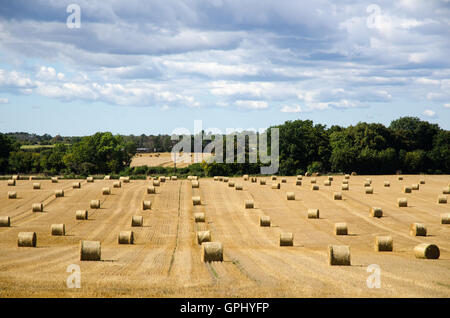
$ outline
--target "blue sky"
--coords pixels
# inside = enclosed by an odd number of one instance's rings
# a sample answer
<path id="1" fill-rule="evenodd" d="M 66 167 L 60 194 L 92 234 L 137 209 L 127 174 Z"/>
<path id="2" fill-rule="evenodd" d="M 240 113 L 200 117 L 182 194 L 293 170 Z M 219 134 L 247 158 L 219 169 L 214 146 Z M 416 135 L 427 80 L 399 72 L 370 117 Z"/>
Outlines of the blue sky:
<path id="1" fill-rule="evenodd" d="M 346 126 L 362 121 L 387 124 L 401 116 L 417 116 L 450 130 L 450 1 L 325 1 L 258 0 L 244 1 L 180 1 L 96 1 L 17 0 L 2 2 L 0 8 L 0 132 L 23 131 L 40 134 L 85 135 L 100 131 L 127 134 L 147 134 L 170 133 L 176 128 L 184 127 L 193 131 L 194 120 L 202 120 L 204 128 L 225 128 L 260 129 L 289 120 L 310 119 L 328 126 L 335 124 Z M 66 7 L 72 3 L 77 4 L 81 12 L 81 28 L 68 28 Z"/>

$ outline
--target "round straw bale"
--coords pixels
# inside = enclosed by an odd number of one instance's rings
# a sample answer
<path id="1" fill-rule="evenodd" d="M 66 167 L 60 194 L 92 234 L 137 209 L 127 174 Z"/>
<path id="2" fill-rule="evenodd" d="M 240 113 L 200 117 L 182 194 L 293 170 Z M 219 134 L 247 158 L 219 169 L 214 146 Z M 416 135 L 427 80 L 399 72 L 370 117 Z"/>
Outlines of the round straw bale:
<path id="1" fill-rule="evenodd" d="M 319 209 L 308 209 L 307 214 L 308 212 L 308 218 L 311 219 L 319 219 Z"/>
<path id="2" fill-rule="evenodd" d="M 252 177 L 251 180 L 252 183 L 256 183 L 257 182 L 257 178 L 256 177 Z"/>
<path id="3" fill-rule="evenodd" d="M 128 176 L 123 176 L 118 179 L 124 183 L 129 183 L 130 181 L 130 177 Z"/>
<path id="4" fill-rule="evenodd" d="M 342 222 L 343 223 L 335 223 L 334 229 L 335 235 L 347 235 L 348 233 L 348 229 L 347 224 Z"/>
<path id="5" fill-rule="evenodd" d="M 90 176 L 86 178 L 86 180 L 89 184 L 90 183 L 94 182 L 94 178 L 91 176 Z"/>
<path id="6" fill-rule="evenodd" d="M 321 173 L 319 172 L 316 172 L 312 173 L 313 178 L 314 177 L 319 176 L 321 176 Z"/>
<path id="7" fill-rule="evenodd" d="M 51 227 L 51 235 L 56 236 L 64 236 L 65 234 L 65 224 L 52 224 Z"/>
<path id="8" fill-rule="evenodd" d="M 75 182 L 72 184 L 72 188 L 74 189 L 78 189 L 81 188 L 81 183 L 79 182 Z"/>
<path id="9" fill-rule="evenodd" d="M 324 186 L 331 186 L 331 181 L 327 180 L 324 180 L 323 184 L 324 182 Z"/>
<path id="10" fill-rule="evenodd" d="M 11 179 L 15 180 L 19 180 L 19 175 L 12 175 L 12 178 Z"/>
<path id="11" fill-rule="evenodd" d="M 370 187 L 365 187 L 365 194 L 373 194 L 373 187 L 372 187 L 368 186 Z"/>
<path id="12" fill-rule="evenodd" d="M 143 225 L 143 216 L 138 215 L 134 215 L 133 217 L 132 215 L 132 219 L 131 226 L 134 227 L 142 227 Z"/>
<path id="13" fill-rule="evenodd" d="M 33 176 L 29 176 L 29 179 L 30 181 L 34 179 L 36 177 Z"/>
<path id="14" fill-rule="evenodd" d="M 35 232 L 19 232 L 18 235 L 18 247 L 36 247 L 37 237 Z"/>
<path id="15" fill-rule="evenodd" d="M 365 181 L 370 184 L 372 183 L 372 179 L 370 178 L 366 178 L 366 180 Z"/>
<path id="16" fill-rule="evenodd" d="M 341 189 L 341 190 L 348 191 L 349 189 L 349 185 L 347 184 L 342 184 Z"/>
<path id="17" fill-rule="evenodd" d="M 356 172 L 352 172 L 351 175 L 352 176 L 356 176 L 358 174 Z"/>
<path id="18" fill-rule="evenodd" d="M 350 179 L 350 175 L 349 174 L 345 174 L 344 177 L 346 179 Z"/>
<path id="19" fill-rule="evenodd" d="M 224 183 L 226 183 L 230 180 L 229 179 L 228 177 L 224 177 L 223 180 Z"/>
<path id="20" fill-rule="evenodd" d="M 211 234 L 209 230 L 205 230 L 207 231 L 197 231 L 197 242 L 200 246 L 203 242 L 211 242 Z"/>
<path id="21" fill-rule="evenodd" d="M 280 189 L 280 183 L 276 182 L 278 183 L 272 183 L 272 184 L 271 188 L 274 189 Z"/>
<path id="22" fill-rule="evenodd" d="M 414 247 L 414 254 L 416 258 L 425 259 L 438 259 L 440 256 L 440 251 L 437 245 L 425 243 L 423 243 Z"/>
<path id="23" fill-rule="evenodd" d="M 385 251 L 393 251 L 393 241 L 392 236 L 376 236 L 375 239 L 374 247 L 376 252 Z"/>
<path id="24" fill-rule="evenodd" d="M 10 217 L 8 216 L 0 216 L 0 227 L 10 227 Z"/>
<path id="25" fill-rule="evenodd" d="M 105 195 L 110 195 L 111 193 L 111 189 L 108 187 L 104 187 L 102 190 L 102 194 Z"/>
<path id="26" fill-rule="evenodd" d="M 425 180 L 424 179 L 420 179 L 419 183 L 421 184 L 425 184 Z"/>
<path id="27" fill-rule="evenodd" d="M 214 176 L 214 181 L 218 181 L 219 179 L 219 177 L 218 176 Z"/>
<path id="28" fill-rule="evenodd" d="M 319 190 L 319 186 L 317 185 L 312 185 L 311 187 L 311 191 L 312 190 L 314 191 Z"/>
<path id="29" fill-rule="evenodd" d="M 80 244 L 80 260 L 83 261 L 100 261 L 101 259 L 101 245 L 100 241 L 81 241 Z"/>
<path id="30" fill-rule="evenodd" d="M 280 246 L 293 246 L 293 242 L 294 238 L 293 237 L 293 233 L 280 233 Z"/>
<path id="31" fill-rule="evenodd" d="M 118 237 L 118 244 L 133 244 L 134 242 L 134 235 L 133 231 L 120 231 Z"/>
<path id="32" fill-rule="evenodd" d="M 317 180 L 316 182 L 316 178 L 311 178 L 310 181 L 311 184 L 316 184 Z"/>
<path id="33" fill-rule="evenodd" d="M 450 213 L 445 213 L 447 214 L 441 214 L 441 224 L 450 224 Z"/>
<path id="34" fill-rule="evenodd" d="M 43 204 L 41 203 L 33 203 L 32 206 L 32 212 L 42 212 L 43 210 Z"/>
<path id="35" fill-rule="evenodd" d="M 235 187 L 236 190 L 243 190 L 243 188 L 242 184 L 236 184 Z"/>
<path id="36" fill-rule="evenodd" d="M 158 180 L 153 180 L 153 186 L 156 186 L 154 187 L 158 186 L 159 188 L 160 184 L 160 181 Z"/>
<path id="37" fill-rule="evenodd" d="M 58 183 L 58 177 L 51 177 L 51 182 L 54 183 Z"/>
<path id="38" fill-rule="evenodd" d="M 203 242 L 201 245 L 201 258 L 202 262 L 206 262 L 223 261 L 223 247 L 222 243 L 218 242 Z"/>
<path id="39" fill-rule="evenodd" d="M 104 178 L 104 180 L 110 180 L 111 179 L 110 175 L 105 175 Z"/>
<path id="40" fill-rule="evenodd" d="M 145 210 L 150 210 L 151 208 L 151 201 L 149 200 L 146 200 L 142 201 L 142 209 Z"/>
<path id="41" fill-rule="evenodd" d="M 87 220 L 88 218 L 88 211 L 86 210 L 76 210 L 76 220 Z"/>
<path id="42" fill-rule="evenodd" d="M 16 184 L 16 180 L 12 179 L 9 179 L 7 183 L 8 186 L 15 186 Z"/>
<path id="43" fill-rule="evenodd" d="M 419 184 L 412 184 L 411 189 L 414 190 L 419 190 Z"/>
<path id="44" fill-rule="evenodd" d="M 403 176 L 398 176 L 398 180 L 401 180 L 399 181 L 403 180 Z"/>
<path id="45" fill-rule="evenodd" d="M 173 181 L 177 181 L 177 176 L 172 176 L 169 178 Z"/>
<path id="46" fill-rule="evenodd" d="M 16 199 L 17 197 L 17 193 L 14 191 L 8 191 L 8 199 Z"/>
<path id="47" fill-rule="evenodd" d="M 193 195 L 192 200 L 194 206 L 197 205 L 201 205 L 201 200 L 200 196 L 194 196 Z"/>
<path id="48" fill-rule="evenodd" d="M 271 223 L 270 216 L 269 216 L 263 215 L 265 216 L 260 216 L 259 221 L 260 219 L 260 226 L 263 227 L 270 227 Z"/>
<path id="49" fill-rule="evenodd" d="M 95 209 L 99 209 L 101 204 L 100 201 L 101 200 L 91 200 L 90 203 L 90 208 Z"/>
<path id="50" fill-rule="evenodd" d="M 450 186 L 446 187 L 444 187 L 442 193 L 443 194 L 450 194 Z"/>
<path id="51" fill-rule="evenodd" d="M 342 179 L 342 184 L 349 184 L 349 180 L 344 179 L 343 181 Z"/>
<path id="52" fill-rule="evenodd" d="M 41 184 L 39 183 L 33 183 L 33 189 L 36 190 L 40 189 L 41 188 Z"/>
<path id="53" fill-rule="evenodd" d="M 223 177 L 221 176 L 219 176 L 219 181 L 222 182 L 223 181 Z"/>
<path id="54" fill-rule="evenodd" d="M 311 175 L 309 172 L 305 172 L 305 177 L 310 177 Z"/>
<path id="55" fill-rule="evenodd" d="M 165 176 L 160 176 L 159 178 L 160 182 L 165 182 L 166 180 Z"/>
<path id="56" fill-rule="evenodd" d="M 350 250 L 349 246 L 341 245 L 328 245 L 328 261 L 329 265 L 340 265 L 347 266 L 351 265 L 350 254 Z"/>
<path id="57" fill-rule="evenodd" d="M 334 181 L 333 176 L 328 176 L 327 180 L 328 178 L 328 181 L 333 181 L 333 179 Z"/>
<path id="58" fill-rule="evenodd" d="M 228 183 L 228 187 L 234 187 L 235 186 L 235 182 L 233 181 L 229 181 Z"/>
<path id="59" fill-rule="evenodd" d="M 197 212 L 199 213 L 194 213 L 194 219 L 195 223 L 204 223 L 205 221 L 205 214 L 201 212 Z"/>
<path id="60" fill-rule="evenodd" d="M 264 179 L 260 179 L 259 181 L 260 185 L 266 185 L 266 180 Z"/>
<path id="61" fill-rule="evenodd" d="M 390 182 L 388 181 L 384 181 L 384 187 L 390 187 Z"/>
<path id="62" fill-rule="evenodd" d="M 370 210 L 370 216 L 373 217 L 381 218 L 383 214 L 382 209 L 383 208 L 377 207 L 371 207 Z"/>
<path id="63" fill-rule="evenodd" d="M 303 179 L 302 175 L 297 175 L 296 178 L 296 180 L 302 180 Z"/>
<path id="64" fill-rule="evenodd" d="M 277 176 L 273 176 L 275 175 L 271 176 L 271 179 L 272 181 L 277 180 Z"/>
<path id="65" fill-rule="evenodd" d="M 155 194 L 156 192 L 156 190 L 154 186 L 151 185 L 147 187 L 147 194 Z"/>
<path id="66" fill-rule="evenodd" d="M 412 223 L 410 226 L 410 235 L 413 236 L 427 236 L 427 231 L 425 225 L 420 223 Z"/>
<path id="67" fill-rule="evenodd" d="M 116 181 L 113 183 L 113 187 L 116 188 L 121 188 L 121 181 Z"/>
<path id="68" fill-rule="evenodd" d="M 195 180 L 192 180 L 191 183 L 192 188 L 199 188 L 199 181 Z"/>
<path id="69" fill-rule="evenodd" d="M 243 175 L 243 179 L 244 181 L 248 181 L 249 177 L 249 175 Z"/>
<path id="70" fill-rule="evenodd" d="M 340 192 L 334 192 L 333 197 L 334 200 L 342 200 L 342 193 Z"/>
<path id="71" fill-rule="evenodd" d="M 439 195 L 438 198 L 438 204 L 446 204 L 447 202 L 447 196 L 445 195 Z"/>
<path id="72" fill-rule="evenodd" d="M 286 178 L 282 178 L 281 181 L 281 183 L 287 183 L 287 179 Z"/>
<path id="73" fill-rule="evenodd" d="M 295 200 L 295 193 L 293 192 L 288 192 L 286 193 L 287 199 L 288 200 Z"/>
<path id="74" fill-rule="evenodd" d="M 254 207 L 254 201 L 252 200 L 244 200 L 244 203 L 245 209 L 253 209 Z"/>
<path id="75" fill-rule="evenodd" d="M 398 197 L 397 202 L 398 207 L 407 207 L 407 198 L 399 198 Z"/>
<path id="76" fill-rule="evenodd" d="M 198 180 L 198 176 L 194 176 L 196 175 L 192 176 L 192 180 Z"/>
<path id="77" fill-rule="evenodd" d="M 297 186 L 301 186 L 302 184 L 302 180 L 296 180 L 295 186 L 296 185 Z"/>

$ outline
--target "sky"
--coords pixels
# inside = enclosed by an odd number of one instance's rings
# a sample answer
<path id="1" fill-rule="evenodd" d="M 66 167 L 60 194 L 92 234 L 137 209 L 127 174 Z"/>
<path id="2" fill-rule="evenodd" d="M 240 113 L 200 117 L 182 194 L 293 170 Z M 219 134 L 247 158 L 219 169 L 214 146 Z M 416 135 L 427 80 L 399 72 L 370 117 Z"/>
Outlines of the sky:
<path id="1" fill-rule="evenodd" d="M 72 136 L 88 135 L 102 130 L 123 134 L 170 134 L 175 129 L 184 128 L 194 132 L 194 120 L 201 120 L 203 129 L 263 129 L 289 120 L 310 119 L 319 124 L 348 126 L 363 122 L 375 122 L 389 125 L 391 121 L 402 116 L 415 116 L 450 130 L 450 0 L 352 1 L 232 0 L 188 1 L 176 0 L 147 1 L 37 0 L 0 0 L 0 132 L 19 132 Z"/>

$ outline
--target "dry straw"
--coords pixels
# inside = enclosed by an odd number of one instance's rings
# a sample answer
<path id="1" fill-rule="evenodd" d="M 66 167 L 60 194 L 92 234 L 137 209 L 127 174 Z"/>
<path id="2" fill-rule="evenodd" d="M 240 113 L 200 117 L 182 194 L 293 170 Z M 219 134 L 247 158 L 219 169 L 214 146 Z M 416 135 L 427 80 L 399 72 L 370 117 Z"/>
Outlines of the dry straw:
<path id="1" fill-rule="evenodd" d="M 42 212 L 43 210 L 43 204 L 41 203 L 33 203 L 32 206 L 32 212 Z"/>
<path id="2" fill-rule="evenodd" d="M 19 180 L 19 175 L 12 175 L 12 179 L 15 180 Z"/>
<path id="3" fill-rule="evenodd" d="M 419 183 L 421 184 L 425 184 L 425 180 L 424 179 L 420 179 Z"/>
<path id="4" fill-rule="evenodd" d="M 243 188 L 242 184 L 236 184 L 235 187 L 236 190 L 243 190 Z"/>
<path id="5" fill-rule="evenodd" d="M 223 247 L 222 243 L 218 242 L 203 242 L 201 245 L 201 258 L 202 262 L 206 262 L 223 261 Z"/>
<path id="6" fill-rule="evenodd" d="M 390 187 L 390 182 L 388 181 L 384 181 L 384 187 Z"/>
<path id="7" fill-rule="evenodd" d="M 425 243 L 423 243 L 414 247 L 414 254 L 416 258 L 425 259 L 438 259 L 440 256 L 440 251 L 437 245 Z"/>
<path id="8" fill-rule="evenodd" d="M 270 227 L 271 223 L 270 216 L 269 216 L 263 215 L 265 216 L 260 216 L 259 219 L 260 223 L 259 221 L 261 227 Z"/>
<path id="9" fill-rule="evenodd" d="M 89 183 L 93 183 L 94 182 L 94 178 L 91 176 L 90 176 L 86 178 L 86 181 Z"/>
<path id="10" fill-rule="evenodd" d="M 287 183 L 287 179 L 286 178 L 282 178 L 281 181 L 281 183 Z"/>
<path id="11" fill-rule="evenodd" d="M 86 210 L 77 210 L 75 214 L 76 214 L 76 220 L 87 220 L 88 218 L 88 211 Z"/>
<path id="12" fill-rule="evenodd" d="M 308 217 L 308 219 L 319 219 L 319 209 L 308 209 L 307 213 Z"/>
<path id="13" fill-rule="evenodd" d="M 350 179 L 350 175 L 349 174 L 345 174 L 344 177 L 346 179 Z"/>
<path id="14" fill-rule="evenodd" d="M 100 261 L 101 259 L 101 243 L 98 241 L 81 241 L 80 244 L 80 260 L 83 261 Z"/>
<path id="15" fill-rule="evenodd" d="M 371 207 L 370 210 L 370 216 L 373 217 L 381 218 L 383 214 L 382 209 L 383 208 L 377 207 Z"/>
<path id="16" fill-rule="evenodd" d="M 302 180 L 296 180 L 295 186 L 296 185 L 297 186 L 301 186 L 302 184 Z"/>
<path id="17" fill-rule="evenodd" d="M 194 196 L 193 195 L 192 200 L 194 206 L 197 205 L 201 205 L 201 200 L 200 196 Z"/>
<path id="18" fill-rule="evenodd" d="M 155 194 L 156 192 L 156 190 L 154 186 L 148 186 L 147 189 L 147 194 Z"/>
<path id="19" fill-rule="evenodd" d="M 55 190 L 54 195 L 55 193 L 55 197 L 64 197 L 64 190 L 60 189 L 59 190 Z"/>
<path id="20" fill-rule="evenodd" d="M 272 183 L 272 184 L 271 188 L 274 189 L 280 189 L 280 183 L 276 182 L 278 183 Z"/>
<path id="21" fill-rule="evenodd" d="M 91 200 L 90 203 L 90 208 L 95 209 L 100 209 L 100 204 L 101 206 L 100 200 Z"/>
<path id="22" fill-rule="evenodd" d="M 160 182 L 164 183 L 166 180 L 165 176 L 160 176 L 159 179 Z"/>
<path id="23" fill-rule="evenodd" d="M 324 182 L 324 186 L 331 186 L 331 181 L 327 180 L 324 180 L 323 184 Z"/>
<path id="24" fill-rule="evenodd" d="M 311 175 L 309 172 L 305 172 L 305 177 L 310 177 Z"/>
<path id="25" fill-rule="evenodd" d="M 158 180 L 153 180 L 153 186 L 156 186 L 154 187 L 158 186 L 159 188 L 160 184 L 160 181 Z"/>
<path id="26" fill-rule="evenodd" d="M 316 182 L 316 178 L 311 178 L 310 181 L 311 184 L 316 184 L 317 180 Z"/>
<path id="27" fill-rule="evenodd" d="M 343 181 L 342 179 L 342 184 L 349 184 L 349 180 L 344 179 Z"/>
<path id="28" fill-rule="evenodd" d="M 295 193 L 293 192 L 287 192 L 286 194 L 287 200 L 295 200 Z"/>
<path id="29" fill-rule="evenodd" d="M 333 181 L 334 180 L 332 176 L 328 176 L 327 180 L 328 178 L 328 181 Z"/>
<path id="30" fill-rule="evenodd" d="M 311 191 L 312 190 L 314 191 L 319 190 L 319 186 L 317 185 L 312 185 L 311 187 Z"/>
<path id="31" fill-rule="evenodd" d="M 410 225 L 410 235 L 413 236 L 427 236 L 427 231 L 425 225 L 420 223 L 414 223 Z"/>
<path id="32" fill-rule="evenodd" d="M 447 202 L 447 196 L 445 195 L 439 195 L 438 198 L 438 204 L 446 204 Z"/>
<path id="33" fill-rule="evenodd" d="M 145 210 L 150 210 L 151 208 L 151 201 L 149 200 L 146 200 L 142 201 L 142 209 Z"/>
<path id="34" fill-rule="evenodd" d="M 191 183 L 192 188 L 199 188 L 199 181 L 195 180 L 192 180 Z"/>
<path id="35" fill-rule="evenodd" d="M 392 236 L 376 236 L 375 239 L 374 245 L 375 251 L 379 252 L 384 251 L 393 251 L 393 241 Z"/>
<path id="36" fill-rule="evenodd" d="M 51 227 L 51 235 L 56 236 L 64 236 L 65 234 L 65 224 L 52 224 Z"/>
<path id="37" fill-rule="evenodd" d="M 350 254 L 350 250 L 349 246 L 341 245 L 328 245 L 328 264 L 335 266 L 333 265 L 349 266 L 351 265 Z"/>
<path id="38" fill-rule="evenodd" d="M 252 183 L 256 183 L 257 182 L 257 178 L 255 177 L 251 177 L 251 181 Z"/>
<path id="39" fill-rule="evenodd" d="M 364 187 L 370 187 L 371 183 L 372 182 L 365 181 L 364 183 Z"/>
<path id="40" fill-rule="evenodd" d="M 16 180 L 12 179 L 10 179 L 9 181 L 8 179 L 7 185 L 10 186 L 15 186 L 16 184 Z"/>
<path id="41" fill-rule="evenodd" d="M 8 216 L 0 216 L 0 227 L 10 227 L 11 223 L 10 221 L 10 217 Z"/>
<path id="42" fill-rule="evenodd" d="M 36 247 L 37 239 L 36 233 L 34 232 L 19 232 L 18 235 L 18 247 Z"/>
<path id="43" fill-rule="evenodd" d="M 219 179 L 219 177 L 218 176 L 214 176 L 214 181 L 218 181 Z"/>
<path id="44" fill-rule="evenodd" d="M 205 230 L 207 231 L 197 231 L 197 243 L 200 245 L 205 242 L 211 242 L 211 234 L 209 230 Z"/>
<path id="45" fill-rule="evenodd" d="M 51 177 L 51 182 L 54 183 L 58 183 L 58 177 Z"/>
<path id="46" fill-rule="evenodd" d="M 287 233 L 280 233 L 280 246 L 293 246 L 293 239 L 294 241 L 293 233 L 285 232 Z"/>
<path id="47" fill-rule="evenodd" d="M 261 184 L 259 185 L 266 185 L 266 180 L 264 179 L 260 179 L 259 183 Z"/>
<path id="48" fill-rule="evenodd" d="M 335 235 L 348 235 L 348 231 L 347 224 L 342 222 L 343 223 L 335 223 L 334 230 Z"/>
<path id="49" fill-rule="evenodd" d="M 116 188 L 121 188 L 121 181 L 116 181 L 113 183 L 113 187 Z"/>
<path id="50" fill-rule="evenodd" d="M 252 200 L 244 200 L 244 203 L 245 209 L 253 209 L 254 207 L 254 201 Z"/>
<path id="51" fill-rule="evenodd" d="M 340 192 L 334 192 L 333 197 L 334 200 L 342 200 L 342 193 Z"/>
<path id="52" fill-rule="evenodd" d="M 104 187 L 102 190 L 102 194 L 105 195 L 110 195 L 111 193 L 111 189 L 108 187 Z"/>
<path id="53" fill-rule="evenodd" d="M 194 213 L 194 219 L 195 223 L 204 223 L 205 221 L 205 214 L 201 212 L 197 212 L 199 213 Z"/>
<path id="54" fill-rule="evenodd" d="M 399 198 L 398 197 L 397 202 L 398 207 L 407 207 L 407 198 Z"/>
<path id="55" fill-rule="evenodd" d="M 356 172 L 352 172 L 351 175 L 352 176 L 356 176 L 358 174 Z"/>
<path id="56" fill-rule="evenodd" d="M 302 175 L 297 175 L 296 178 L 296 180 L 302 180 L 303 179 Z"/>
<path id="57" fill-rule="evenodd" d="M 228 187 L 234 187 L 235 186 L 235 182 L 233 181 L 229 181 L 228 183 Z"/>
<path id="58" fill-rule="evenodd" d="M 223 181 L 223 177 L 221 176 L 219 176 L 219 181 L 222 182 Z"/>
<path id="59" fill-rule="evenodd" d="M 349 185 L 347 184 L 342 184 L 341 189 L 341 190 L 346 191 L 350 190 L 349 189 Z"/>
<path id="60" fill-rule="evenodd" d="M 365 187 L 365 194 L 373 194 L 373 187 Z"/>
<path id="61" fill-rule="evenodd" d="M 445 213 L 447 214 L 441 214 L 441 224 L 450 224 L 450 213 Z"/>
<path id="62" fill-rule="evenodd" d="M 412 184 L 411 189 L 414 190 L 419 190 L 419 184 Z"/>
<path id="63" fill-rule="evenodd" d="M 14 191 L 8 191 L 8 199 L 16 199 L 17 197 L 17 193 Z"/>
<path id="64" fill-rule="evenodd" d="M 450 186 L 446 186 L 448 187 L 444 187 L 442 193 L 443 194 L 450 194 Z"/>
<path id="65" fill-rule="evenodd" d="M 226 177 L 224 177 L 223 180 L 224 183 L 226 183 L 230 180 Z"/>
<path id="66" fill-rule="evenodd" d="M 104 180 L 110 180 L 111 179 L 110 175 L 105 175 L 104 178 Z"/>
<path id="67" fill-rule="evenodd" d="M 134 235 L 133 231 L 120 231 L 118 237 L 118 244 L 133 244 L 134 242 Z"/>
<path id="68" fill-rule="evenodd" d="M 33 183 L 33 189 L 35 190 L 39 190 L 41 188 L 41 184 L 39 183 Z"/>
<path id="69" fill-rule="evenodd" d="M 272 181 L 277 180 L 277 176 L 271 176 L 271 179 Z"/>
<path id="70" fill-rule="evenodd" d="M 399 181 L 403 180 L 403 177 L 402 176 L 398 176 L 398 180 L 401 180 Z"/>
<path id="71" fill-rule="evenodd" d="M 243 175 L 243 179 L 244 181 L 248 181 L 249 177 L 249 175 Z"/>
<path id="72" fill-rule="evenodd" d="M 133 216 L 132 215 L 131 226 L 134 227 L 142 227 L 143 225 L 143 216 L 137 215 Z"/>
<path id="73" fill-rule="evenodd" d="M 173 181 L 177 181 L 177 176 L 171 176 L 170 180 L 171 179 Z"/>
<path id="74" fill-rule="evenodd" d="M 79 182 L 75 182 L 72 184 L 72 188 L 74 189 L 78 189 L 81 188 L 81 183 Z"/>

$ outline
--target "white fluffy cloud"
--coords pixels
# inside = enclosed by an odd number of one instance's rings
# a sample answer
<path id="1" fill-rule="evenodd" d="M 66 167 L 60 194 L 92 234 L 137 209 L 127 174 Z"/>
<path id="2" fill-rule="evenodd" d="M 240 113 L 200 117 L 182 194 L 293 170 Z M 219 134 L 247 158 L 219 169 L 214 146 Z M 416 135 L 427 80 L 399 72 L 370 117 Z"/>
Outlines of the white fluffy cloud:
<path id="1" fill-rule="evenodd" d="M 432 118 L 436 116 L 436 112 L 432 110 L 428 109 L 424 111 L 423 114 L 424 115 L 428 117 Z"/>

